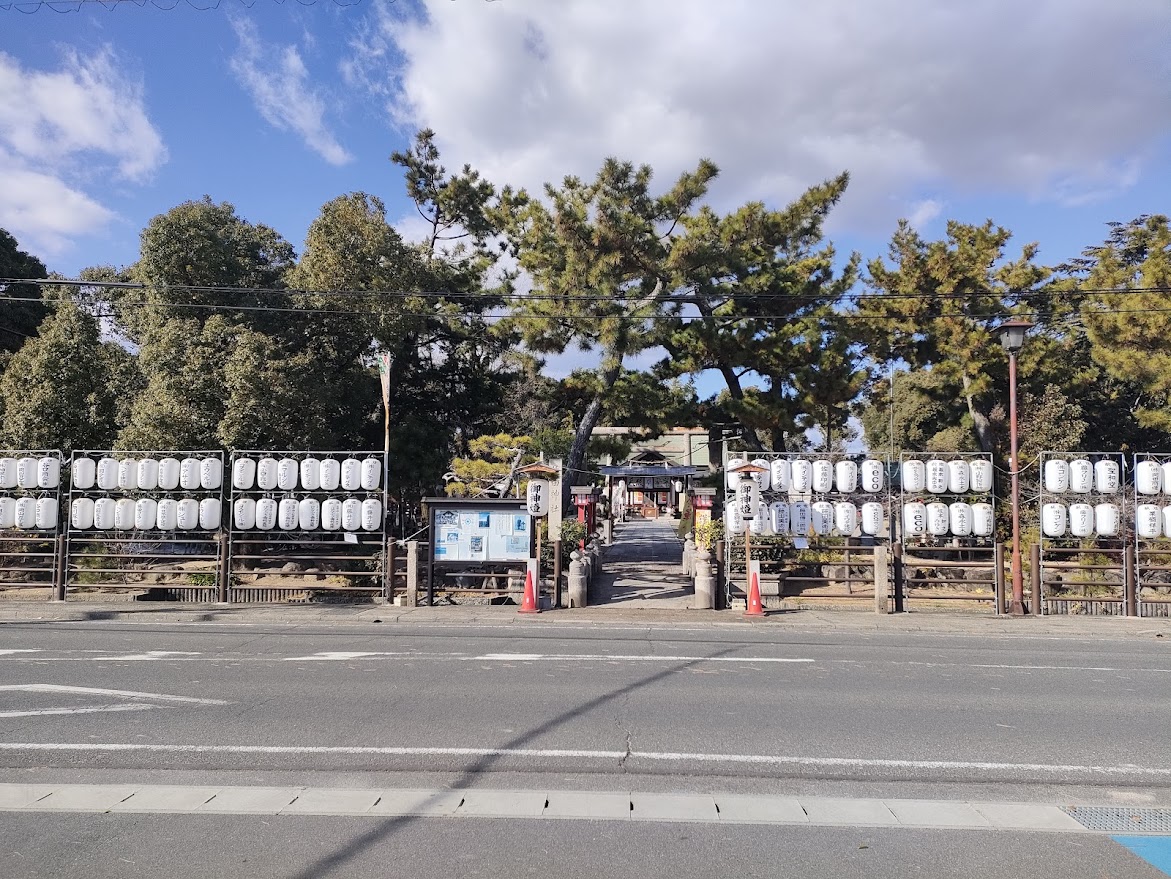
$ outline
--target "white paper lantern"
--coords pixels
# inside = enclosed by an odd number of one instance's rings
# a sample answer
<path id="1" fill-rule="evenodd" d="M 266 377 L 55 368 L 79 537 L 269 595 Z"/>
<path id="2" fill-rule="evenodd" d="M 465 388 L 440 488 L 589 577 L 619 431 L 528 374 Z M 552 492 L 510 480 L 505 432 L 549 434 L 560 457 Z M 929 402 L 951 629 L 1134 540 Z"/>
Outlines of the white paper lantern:
<path id="1" fill-rule="evenodd" d="M 926 505 L 927 531 L 932 536 L 943 536 L 947 534 L 949 529 L 949 513 L 947 504 L 939 502 L 933 502 Z"/>
<path id="2" fill-rule="evenodd" d="M 299 528 L 306 531 L 319 529 L 320 523 L 320 502 L 314 498 L 302 498 L 298 504 L 298 520 Z"/>
<path id="3" fill-rule="evenodd" d="M 156 505 L 156 525 L 159 530 L 166 531 L 176 530 L 177 525 L 177 508 L 178 504 L 176 500 L 171 498 L 165 498 L 158 501 Z"/>
<path id="4" fill-rule="evenodd" d="M 184 498 L 177 501 L 175 518 L 176 526 L 179 530 L 191 530 L 197 528 L 199 524 L 199 502 L 192 498 Z M 160 512 L 162 508 L 160 503 Z"/>
<path id="5" fill-rule="evenodd" d="M 866 459 L 862 463 L 860 470 L 861 487 L 864 492 L 875 493 L 882 491 L 885 483 L 885 463 L 876 459 Z"/>
<path id="6" fill-rule="evenodd" d="M 257 502 L 250 498 L 237 498 L 233 505 L 233 519 L 234 527 L 239 530 L 250 530 L 256 526 Z"/>
<path id="7" fill-rule="evenodd" d="M 927 529 L 927 513 L 925 503 L 914 501 L 903 505 L 903 528 L 905 536 L 921 536 L 925 534 Z M 906 471 L 904 466 L 904 476 Z"/>
<path id="8" fill-rule="evenodd" d="M 380 498 L 372 497 L 364 500 L 361 505 L 361 521 L 362 529 L 368 532 L 373 532 L 381 529 L 383 516 L 382 513 L 382 504 Z"/>
<path id="9" fill-rule="evenodd" d="M 1165 492 L 1171 492 L 1171 461 L 1167 461 L 1160 465 L 1161 474 L 1160 483 L 1161 490 Z"/>
<path id="10" fill-rule="evenodd" d="M 833 463 L 827 460 L 820 459 L 814 461 L 812 465 L 812 473 L 811 490 L 815 493 L 826 493 L 832 491 L 833 487 Z"/>
<path id="11" fill-rule="evenodd" d="M 861 510 L 861 531 L 868 536 L 877 536 L 882 532 L 884 521 L 884 509 L 881 503 L 871 501 L 863 504 Z"/>
<path id="12" fill-rule="evenodd" d="M 60 458 L 47 456 L 38 459 L 37 476 L 37 487 L 44 489 L 55 489 L 59 486 L 61 465 Z"/>
<path id="13" fill-rule="evenodd" d="M 1138 463 L 1136 467 L 1135 481 L 1137 493 L 1144 495 L 1156 495 L 1160 493 L 1162 472 L 1159 464 L 1154 461 L 1146 460 Z"/>
<path id="14" fill-rule="evenodd" d="M 278 511 L 278 523 L 281 530 L 290 531 L 298 529 L 299 517 L 298 501 L 294 498 L 284 498 L 279 502 Z"/>
<path id="15" fill-rule="evenodd" d="M 36 499 L 31 497 L 25 496 L 17 499 L 15 513 L 15 527 L 19 529 L 29 530 L 35 528 L 36 516 Z"/>
<path id="16" fill-rule="evenodd" d="M 222 518 L 222 505 L 219 498 L 204 498 L 199 503 L 199 525 L 202 530 L 212 531 L 219 529 Z"/>
<path id="17" fill-rule="evenodd" d="M 152 491 L 157 489 L 158 485 L 158 461 L 150 458 L 145 458 L 137 461 L 136 485 L 138 489 Z"/>
<path id="18" fill-rule="evenodd" d="M 900 482 L 902 490 L 907 493 L 918 493 L 924 491 L 926 484 L 926 465 L 920 460 L 908 460 L 901 463 Z"/>
<path id="19" fill-rule="evenodd" d="M 12 529 L 15 525 L 16 507 L 16 498 L 9 496 L 0 496 L 0 530 Z"/>
<path id="20" fill-rule="evenodd" d="M 782 501 L 778 501 L 770 504 L 769 509 L 770 526 L 773 533 L 779 535 L 789 534 L 789 504 Z"/>
<path id="21" fill-rule="evenodd" d="M 134 490 L 137 486 L 137 461 L 132 458 L 119 459 L 118 466 L 117 487 L 123 491 Z"/>
<path id="22" fill-rule="evenodd" d="M 171 457 L 165 457 L 159 461 L 158 484 L 159 489 L 166 491 L 170 491 L 176 489 L 179 484 L 181 473 L 181 464 L 178 459 Z"/>
<path id="23" fill-rule="evenodd" d="M 950 504 L 948 508 L 949 529 L 952 534 L 958 537 L 966 537 L 972 534 L 974 516 L 972 506 L 966 502 L 958 501 Z"/>
<path id="24" fill-rule="evenodd" d="M 814 533 L 819 536 L 825 536 L 831 533 L 833 528 L 834 512 L 833 504 L 826 501 L 817 501 L 810 505 L 811 521 L 811 526 Z"/>
<path id="25" fill-rule="evenodd" d="M 810 530 L 812 514 L 810 503 L 803 501 L 790 503 L 790 530 L 792 535 L 796 537 L 806 537 Z"/>
<path id="26" fill-rule="evenodd" d="M 361 503 L 357 498 L 346 498 L 342 505 L 342 526 L 345 531 L 357 531 L 361 526 Z"/>
<path id="27" fill-rule="evenodd" d="M 128 531 L 134 528 L 136 506 L 134 499 L 124 497 L 117 500 L 115 505 L 114 522 L 115 529 L 119 530 Z"/>
<path id="28" fill-rule="evenodd" d="M 41 530 L 54 530 L 57 526 L 59 507 L 58 500 L 54 497 L 41 497 L 36 500 L 35 521 L 36 527 Z"/>
<path id="29" fill-rule="evenodd" d="M 1094 528 L 1097 535 L 1101 537 L 1114 537 L 1119 534 L 1121 519 L 1120 509 L 1115 503 L 1103 502 L 1094 506 Z"/>
<path id="30" fill-rule="evenodd" d="M 948 489 L 948 463 L 939 459 L 931 459 L 926 462 L 926 488 L 928 492 L 936 494 L 945 493 Z"/>
<path id="31" fill-rule="evenodd" d="M 153 498 L 139 498 L 135 503 L 135 515 L 134 522 L 136 530 L 144 530 L 153 529 L 157 523 L 157 511 L 158 503 Z"/>
<path id="32" fill-rule="evenodd" d="M 200 488 L 200 463 L 198 459 L 192 458 L 184 458 L 180 463 L 180 474 L 179 483 L 180 487 L 186 490 L 194 490 Z"/>
<path id="33" fill-rule="evenodd" d="M 1094 463 L 1094 485 L 1097 492 L 1105 494 L 1113 494 L 1118 492 L 1120 487 L 1120 470 L 1118 461 L 1114 460 L 1103 459 Z"/>
<path id="34" fill-rule="evenodd" d="M 741 479 L 736 490 L 736 507 L 745 523 L 751 522 L 757 515 L 760 502 L 760 488 L 752 479 Z"/>
<path id="35" fill-rule="evenodd" d="M 217 457 L 206 457 L 200 463 L 200 487 L 205 490 L 215 490 L 221 487 L 223 479 L 223 467 L 221 459 Z"/>
<path id="36" fill-rule="evenodd" d="M 852 535 L 858 526 L 858 510 L 854 503 L 848 502 L 839 502 L 834 505 L 834 527 L 839 534 L 846 536 Z"/>
<path id="37" fill-rule="evenodd" d="M 761 468 L 759 472 L 752 472 L 752 478 L 757 484 L 761 491 L 768 491 L 771 484 L 771 461 L 761 458 L 754 458 L 750 463 L 755 466 Z"/>
<path id="38" fill-rule="evenodd" d="M 1069 507 L 1069 528 L 1072 536 L 1081 538 L 1091 536 L 1094 531 L 1094 511 L 1091 505 L 1084 503 L 1072 503 Z M 1072 483 L 1072 466 L 1071 468 L 1071 487 Z"/>
<path id="39" fill-rule="evenodd" d="M 858 466 L 853 460 L 843 460 L 836 463 L 834 469 L 836 490 L 840 493 L 848 494 L 857 491 L 859 470 Z"/>
<path id="40" fill-rule="evenodd" d="M 790 473 L 789 460 L 785 458 L 775 458 L 770 463 L 770 483 L 773 491 L 781 493 L 788 492 L 790 485 Z"/>
<path id="41" fill-rule="evenodd" d="M 1042 509 L 1042 529 L 1045 536 L 1057 538 L 1064 536 L 1067 529 L 1067 510 L 1064 504 L 1056 503 L 1046 503 Z"/>
<path id="42" fill-rule="evenodd" d="M 255 512 L 255 527 L 260 530 L 269 531 L 275 528 L 277 520 L 278 505 L 275 499 L 266 497 L 256 501 Z"/>
<path id="43" fill-rule="evenodd" d="M 336 531 L 341 528 L 342 520 L 342 504 L 340 500 L 336 498 L 329 498 L 321 503 L 321 526 L 324 530 L 331 531 Z"/>
<path id="44" fill-rule="evenodd" d="M 1094 473 L 1094 465 L 1087 459 L 1075 459 L 1069 463 L 1069 475 L 1070 491 L 1080 494 L 1085 494 L 1093 491 Z"/>
<path id="45" fill-rule="evenodd" d="M 119 468 L 118 461 L 111 457 L 104 457 L 99 459 L 96 465 L 96 479 L 97 487 L 102 490 L 111 490 L 118 487 L 118 472 Z"/>
<path id="46" fill-rule="evenodd" d="M 985 459 L 974 459 L 968 462 L 970 479 L 969 480 L 969 490 L 974 493 L 986 493 L 992 491 L 994 474 L 992 462 Z"/>
<path id="47" fill-rule="evenodd" d="M 95 501 L 89 498 L 75 498 L 71 504 L 70 517 L 70 527 L 79 530 L 86 530 L 92 528 L 94 524 Z"/>
<path id="48" fill-rule="evenodd" d="M 309 491 L 316 491 L 320 489 L 320 462 L 317 458 L 307 457 L 300 462 L 300 481 L 302 489 Z"/>
<path id="49" fill-rule="evenodd" d="M 1046 491 L 1055 494 L 1068 492 L 1070 483 L 1069 465 L 1067 461 L 1059 459 L 1050 459 L 1044 463 L 1044 486 Z"/>
<path id="50" fill-rule="evenodd" d="M 25 489 L 32 489 L 37 487 L 38 481 L 38 459 L 30 457 L 21 457 L 17 463 L 17 487 Z"/>
<path id="51" fill-rule="evenodd" d="M 257 468 L 257 460 L 250 458 L 238 458 L 232 463 L 232 487 L 238 490 L 251 490 L 255 483 Z"/>
<path id="52" fill-rule="evenodd" d="M 813 479 L 812 473 L 813 467 L 811 461 L 801 458 L 790 461 L 790 490 L 797 493 L 802 494 L 810 491 Z"/>
<path id="53" fill-rule="evenodd" d="M 754 536 L 768 536 L 772 534 L 769 514 L 767 505 L 762 502 L 758 505 L 757 513 L 754 517 L 748 524 L 750 532 Z"/>
<path id="54" fill-rule="evenodd" d="M 1165 537 L 1171 537 L 1171 505 L 1167 506 L 1163 506 L 1161 510 L 1162 535 Z"/>
<path id="55" fill-rule="evenodd" d="M 948 462 L 948 492 L 955 494 L 965 493 L 969 490 L 970 480 L 970 466 L 966 460 L 953 460 Z"/>
<path id="56" fill-rule="evenodd" d="M 353 458 L 345 458 L 341 465 L 341 487 L 347 491 L 351 491 L 359 489 L 361 482 L 361 462 Z"/>
<path id="57" fill-rule="evenodd" d="M 733 457 L 728 460 L 726 467 L 726 473 L 725 477 L 727 489 L 733 491 L 738 487 L 740 479 L 740 474 L 735 472 L 736 468 L 743 466 L 748 461 L 739 457 Z"/>
<path id="58" fill-rule="evenodd" d="M 93 528 L 100 530 L 110 530 L 116 525 L 116 501 L 109 497 L 102 497 L 94 500 L 93 515 Z"/>
<path id="59" fill-rule="evenodd" d="M 256 483 L 259 490 L 268 491 L 274 490 L 277 486 L 278 474 L 277 476 L 278 464 L 277 459 L 270 457 L 265 457 L 260 459 L 257 464 Z"/>
<path id="60" fill-rule="evenodd" d="M 746 529 L 746 525 L 745 521 L 741 516 L 737 505 L 734 500 L 726 504 L 725 511 L 725 530 L 730 534 L 738 535 L 744 533 Z"/>
<path id="61" fill-rule="evenodd" d="M 987 503 L 977 503 L 972 505 L 972 532 L 975 537 L 989 537 L 994 533 L 995 525 L 993 505 Z"/>
<path id="62" fill-rule="evenodd" d="M 551 486 L 549 480 L 535 478 L 529 480 L 526 492 L 526 507 L 530 515 L 540 517 L 549 514 L 550 504 Z"/>
<path id="63" fill-rule="evenodd" d="M 1161 512 L 1160 507 L 1154 504 L 1141 504 L 1136 507 L 1135 515 L 1136 519 L 1136 531 L 1139 538 L 1146 539 L 1156 539 L 1162 534 L 1161 521 Z"/>
<path id="64" fill-rule="evenodd" d="M 320 489 L 324 491 L 334 491 L 338 489 L 340 485 L 341 471 L 341 464 L 335 459 L 325 459 L 320 462 L 319 473 L 319 477 Z"/>
<path id="65" fill-rule="evenodd" d="M 18 464 L 16 457 L 5 456 L 0 458 L 0 490 L 9 490 L 17 487 L 18 483 L 18 476 L 17 472 Z"/>
<path id="66" fill-rule="evenodd" d="M 297 488 L 299 477 L 299 466 L 297 461 L 291 458 L 281 458 L 277 465 L 277 488 L 283 491 L 290 491 Z"/>
<path id="67" fill-rule="evenodd" d="M 86 490 L 94 486 L 96 479 L 96 463 L 90 458 L 84 457 L 75 459 L 71 466 L 72 485 L 77 489 Z"/>

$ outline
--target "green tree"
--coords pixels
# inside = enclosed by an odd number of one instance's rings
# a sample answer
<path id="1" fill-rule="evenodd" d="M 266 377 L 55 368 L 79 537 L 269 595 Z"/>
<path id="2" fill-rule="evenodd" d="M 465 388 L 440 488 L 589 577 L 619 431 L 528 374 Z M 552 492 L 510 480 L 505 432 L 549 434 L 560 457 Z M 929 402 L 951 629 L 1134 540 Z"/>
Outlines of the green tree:
<path id="1" fill-rule="evenodd" d="M 566 464 L 566 485 L 585 476 L 582 470 L 590 438 L 627 359 L 654 344 L 653 321 L 663 313 L 669 298 L 672 273 L 669 261 L 673 241 L 682 233 L 681 221 L 693 210 L 718 172 L 713 163 L 702 160 L 694 171 L 682 174 L 668 191 L 658 196 L 651 193 L 652 169 L 608 158 L 591 183 L 567 176 L 560 186 L 546 185 L 547 204 L 524 192 L 506 188 L 488 216 L 501 228 L 520 266 L 532 281 L 532 294 L 516 299 L 513 324 L 529 348 L 538 353 L 561 353 L 572 344 L 584 351 L 595 351 L 599 361 L 595 391 L 579 417 Z"/>
<path id="2" fill-rule="evenodd" d="M 721 404 L 724 416 L 740 425 L 741 439 L 750 450 L 762 450 L 765 441 L 773 448 L 783 448 L 785 438 L 817 425 L 828 438 L 843 429 L 847 408 L 864 380 L 854 348 L 837 312 L 857 278 L 857 255 L 851 257 L 840 273 L 835 271 L 835 249 L 823 241 L 823 223 L 848 186 L 848 175 L 844 174 L 811 188 L 782 210 L 771 210 L 754 201 L 723 217 L 707 206 L 680 221 L 686 233 L 674 241 L 670 264 L 673 274 L 672 320 L 665 322 L 659 340 L 669 355 L 655 367 L 659 375 L 695 374 L 709 369 L 719 371 L 727 389 Z"/>
<path id="3" fill-rule="evenodd" d="M 116 410 L 116 379 L 126 362 L 120 348 L 102 343 L 97 321 L 68 300 L 55 302 L 51 315 L 40 325 L 40 332 L 13 354 L 0 380 L 0 398 L 3 402 L 4 416 L 0 424 L 0 447 L 38 449 L 108 448 L 114 436 Z"/>
<path id="4" fill-rule="evenodd" d="M 23 284 L 14 279 L 37 279 L 47 277 L 47 270 L 40 260 L 28 253 L 19 249 L 17 242 L 7 231 L 0 229 L 0 307 L 0 353 L 16 351 L 37 332 L 38 327 L 48 314 L 48 308 L 42 301 L 41 287 L 36 284 Z"/>

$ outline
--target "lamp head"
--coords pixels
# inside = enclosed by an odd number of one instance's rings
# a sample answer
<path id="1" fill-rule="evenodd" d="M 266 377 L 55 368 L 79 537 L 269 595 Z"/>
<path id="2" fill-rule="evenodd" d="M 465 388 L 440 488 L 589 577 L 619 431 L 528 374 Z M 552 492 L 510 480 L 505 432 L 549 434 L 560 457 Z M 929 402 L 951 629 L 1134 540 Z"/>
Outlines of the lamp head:
<path id="1" fill-rule="evenodd" d="M 1010 354 L 1017 354 L 1023 346 L 1026 334 L 1034 325 L 1027 320 L 1014 319 L 1003 322 L 999 325 L 998 330 L 1003 348 Z"/>

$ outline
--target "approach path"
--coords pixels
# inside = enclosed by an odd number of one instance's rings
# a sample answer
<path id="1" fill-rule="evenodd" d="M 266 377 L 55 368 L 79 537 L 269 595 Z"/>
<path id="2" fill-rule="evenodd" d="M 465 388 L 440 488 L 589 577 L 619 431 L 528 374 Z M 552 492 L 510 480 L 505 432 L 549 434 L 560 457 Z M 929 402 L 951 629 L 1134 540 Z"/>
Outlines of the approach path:
<path id="1" fill-rule="evenodd" d="M 694 592 L 690 578 L 682 572 L 682 543 L 677 534 L 678 520 L 665 519 L 638 519 L 615 523 L 614 543 L 605 549 L 602 559 L 602 572 L 594 577 L 587 597 L 591 605 L 611 605 L 627 603 L 653 603 L 656 608 L 686 608 L 694 605 Z"/>

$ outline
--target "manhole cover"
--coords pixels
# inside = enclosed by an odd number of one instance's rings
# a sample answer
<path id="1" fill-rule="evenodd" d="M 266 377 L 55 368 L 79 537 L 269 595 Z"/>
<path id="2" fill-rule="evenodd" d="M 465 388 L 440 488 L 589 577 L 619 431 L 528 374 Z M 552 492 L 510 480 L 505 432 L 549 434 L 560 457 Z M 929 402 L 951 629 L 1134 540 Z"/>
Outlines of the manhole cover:
<path id="1" fill-rule="evenodd" d="M 1171 833 L 1171 809 L 1150 808 L 1102 807 L 1082 807 L 1063 807 L 1062 810 L 1087 828 L 1095 831 L 1114 832 Z"/>

